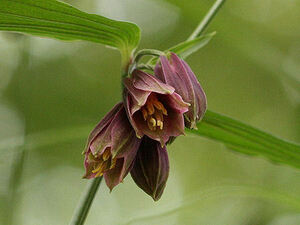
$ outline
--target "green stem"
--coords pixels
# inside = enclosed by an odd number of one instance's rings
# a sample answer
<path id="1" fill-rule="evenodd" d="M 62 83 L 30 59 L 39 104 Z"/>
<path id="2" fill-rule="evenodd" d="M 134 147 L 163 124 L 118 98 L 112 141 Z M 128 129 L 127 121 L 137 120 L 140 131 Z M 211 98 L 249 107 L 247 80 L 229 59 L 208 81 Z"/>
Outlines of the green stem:
<path id="1" fill-rule="evenodd" d="M 158 57 L 165 54 L 164 52 L 158 50 L 152 49 L 143 49 L 138 52 L 137 53 L 134 58 L 133 62 L 130 68 L 129 69 L 129 73 L 130 75 L 133 71 L 133 70 L 137 68 L 138 63 L 143 56 L 156 56 Z"/>
<path id="2" fill-rule="evenodd" d="M 102 179 L 102 177 L 98 177 L 98 178 L 93 179 L 88 185 L 86 190 L 80 201 L 71 221 L 70 225 L 83 225 L 87 216 L 92 203 L 94 198 Z"/>
<path id="3" fill-rule="evenodd" d="M 192 40 L 197 37 L 201 35 L 205 29 L 214 17 L 218 11 L 222 6 L 225 2 L 227 0 L 217 0 L 206 15 L 205 16 L 202 21 L 201 21 L 197 27 L 187 40 Z"/>

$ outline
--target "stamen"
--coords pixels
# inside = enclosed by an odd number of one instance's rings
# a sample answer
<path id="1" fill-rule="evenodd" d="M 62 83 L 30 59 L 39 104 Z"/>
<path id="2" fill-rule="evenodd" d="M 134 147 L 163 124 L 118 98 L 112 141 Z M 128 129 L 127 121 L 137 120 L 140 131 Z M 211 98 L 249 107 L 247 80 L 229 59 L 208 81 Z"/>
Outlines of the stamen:
<path id="1" fill-rule="evenodd" d="M 155 132 L 156 128 L 156 123 L 155 119 L 151 117 L 152 118 L 148 118 L 147 123 L 147 124 L 149 128 L 149 129 L 153 131 L 154 130 Z M 155 122 L 155 126 L 154 124 Z"/>
<path id="2" fill-rule="evenodd" d="M 148 113 L 146 109 L 144 108 L 142 108 L 142 112 L 144 120 L 146 121 L 148 116 Z"/>
<path id="3" fill-rule="evenodd" d="M 163 122 L 159 120 L 157 120 L 157 126 L 161 127 L 160 128 L 161 131 L 163 128 Z"/>
<path id="4" fill-rule="evenodd" d="M 141 109 L 142 115 L 145 121 L 147 121 L 148 128 L 152 131 L 155 131 L 158 126 L 161 131 L 163 129 L 163 125 L 164 117 L 168 115 L 167 111 L 163 104 L 158 100 L 156 95 L 155 94 L 151 94 L 148 98 L 146 103 Z"/>
<path id="5" fill-rule="evenodd" d="M 102 162 L 100 163 L 99 164 L 93 171 L 92 169 L 92 173 L 95 173 L 100 171 L 101 173 L 103 169 L 105 164 L 106 163 Z"/>
<path id="6" fill-rule="evenodd" d="M 152 103 L 153 102 L 150 102 L 147 104 L 146 105 L 149 115 L 153 115 L 155 111 L 154 107 Z"/>
<path id="7" fill-rule="evenodd" d="M 97 177 L 102 176 L 104 174 L 102 173 L 104 172 L 100 171 L 94 176 Z"/>
<path id="8" fill-rule="evenodd" d="M 155 119 L 158 120 L 163 121 L 163 115 L 161 111 L 156 111 L 154 115 Z"/>
<path id="9" fill-rule="evenodd" d="M 92 171 L 95 175 L 95 177 L 98 177 L 103 175 L 103 173 L 115 167 L 117 158 L 113 159 L 112 160 L 111 151 L 110 153 L 110 148 L 108 148 L 102 153 L 99 158 L 97 158 L 95 162 L 97 163 Z"/>
<path id="10" fill-rule="evenodd" d="M 111 165 L 109 169 L 111 169 L 115 167 L 117 159 L 115 158 L 113 159 L 111 159 Z"/>
<path id="11" fill-rule="evenodd" d="M 153 117 L 152 119 L 151 117 L 150 122 L 154 128 L 156 125 L 156 121 Z"/>
<path id="12" fill-rule="evenodd" d="M 108 149 L 106 149 L 102 155 L 103 160 L 106 161 L 108 158 L 109 160 L 109 158 L 111 155 L 109 147 Z"/>
<path id="13" fill-rule="evenodd" d="M 159 110 L 163 112 L 164 115 L 167 115 L 167 111 L 164 107 L 163 104 L 156 99 L 153 101 L 154 106 Z"/>

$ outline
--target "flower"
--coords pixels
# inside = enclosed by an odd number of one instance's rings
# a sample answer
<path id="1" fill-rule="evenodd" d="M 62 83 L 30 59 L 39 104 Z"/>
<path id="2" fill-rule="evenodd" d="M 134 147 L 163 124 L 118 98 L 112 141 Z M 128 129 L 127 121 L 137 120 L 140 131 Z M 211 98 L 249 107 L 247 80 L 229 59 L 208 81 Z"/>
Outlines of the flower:
<path id="1" fill-rule="evenodd" d="M 189 109 L 184 115 L 185 117 L 185 123 L 186 127 L 191 128 L 196 128 L 196 122 L 202 119 L 205 113 L 207 107 L 207 103 L 206 96 L 202 88 L 193 72 L 186 62 L 181 59 L 175 54 L 171 52 L 170 60 L 168 60 L 166 56 L 160 56 L 160 63 L 157 63 L 155 70 L 155 74 L 160 80 L 166 84 L 170 85 L 175 88 L 175 92 L 181 96 L 184 101 L 190 104 Z"/>
<path id="2" fill-rule="evenodd" d="M 141 140 L 136 137 L 135 132 L 129 122 L 125 111 L 123 103 L 118 103 L 99 123 L 90 134 L 85 152 L 85 161 L 84 161 L 86 172 L 83 178 L 95 178 L 103 175 L 107 185 L 111 190 L 123 180 L 125 176 L 129 173 L 136 155 L 138 148 L 140 145 Z"/>
<path id="3" fill-rule="evenodd" d="M 136 184 L 148 194 L 156 201 L 159 200 L 165 188 L 169 173 L 169 163 L 167 151 L 166 146 L 162 147 L 160 143 L 147 137 L 144 137 L 140 147 L 137 154 L 133 167 L 131 171 L 131 175 Z"/>
<path id="4" fill-rule="evenodd" d="M 123 79 L 125 88 L 124 93 L 124 103 L 129 120 L 136 132 L 137 137 L 141 138 L 145 135 L 156 141 L 160 142 L 163 147 L 170 137 L 175 137 L 184 133 L 184 122 L 183 113 L 187 112 L 189 104 L 183 101 L 181 96 L 175 92 L 175 89 L 171 86 L 162 82 L 162 81 L 152 75 L 139 70 L 134 70 L 131 77 Z"/>

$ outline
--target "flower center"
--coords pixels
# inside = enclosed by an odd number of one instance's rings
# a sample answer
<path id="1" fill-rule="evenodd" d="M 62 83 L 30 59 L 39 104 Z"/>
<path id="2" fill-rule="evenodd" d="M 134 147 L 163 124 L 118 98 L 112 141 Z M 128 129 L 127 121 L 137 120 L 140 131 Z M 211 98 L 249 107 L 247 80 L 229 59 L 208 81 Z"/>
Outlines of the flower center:
<path id="1" fill-rule="evenodd" d="M 94 168 L 92 171 L 92 173 L 96 173 L 95 177 L 98 177 L 103 175 L 103 173 L 115 167 L 117 158 L 112 158 L 111 151 L 110 153 L 110 148 L 107 148 L 100 156 L 96 158 L 97 163 L 95 163 Z"/>
<path id="2" fill-rule="evenodd" d="M 167 111 L 162 103 L 158 100 L 156 95 L 155 94 L 151 94 L 148 98 L 146 103 L 141 109 L 144 120 L 146 121 L 148 126 L 151 131 L 155 131 L 157 128 L 158 126 L 161 131 L 163 128 L 163 117 L 164 115 L 167 116 Z"/>

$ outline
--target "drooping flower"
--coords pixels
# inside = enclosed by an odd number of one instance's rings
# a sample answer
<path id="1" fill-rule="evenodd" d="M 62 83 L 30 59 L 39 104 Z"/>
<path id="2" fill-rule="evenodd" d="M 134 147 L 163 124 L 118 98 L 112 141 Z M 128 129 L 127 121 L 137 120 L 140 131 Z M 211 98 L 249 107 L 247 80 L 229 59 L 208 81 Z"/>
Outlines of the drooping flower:
<path id="1" fill-rule="evenodd" d="M 181 96 L 184 101 L 190 104 L 189 109 L 184 115 L 185 117 L 185 123 L 186 127 L 191 128 L 196 128 L 196 122 L 202 119 L 205 113 L 207 107 L 207 103 L 206 96 L 202 88 L 193 72 L 186 62 L 178 57 L 175 53 L 171 53 L 170 60 L 168 60 L 166 56 L 160 56 L 160 63 L 157 63 L 155 70 L 155 75 L 163 82 L 175 88 L 175 92 Z"/>
<path id="2" fill-rule="evenodd" d="M 136 155 L 141 140 L 137 138 L 134 130 L 128 120 L 123 103 L 119 103 L 103 118 L 90 134 L 85 152 L 85 161 L 84 161 L 86 172 L 83 178 L 95 178 L 103 175 L 107 185 L 111 190 L 123 180 L 125 176 L 129 173 Z"/>
<path id="3" fill-rule="evenodd" d="M 162 147 L 160 143 L 145 136 L 141 144 L 136 157 L 133 167 L 131 171 L 131 175 L 136 184 L 148 194 L 156 201 L 160 199 L 166 185 L 167 180 L 169 173 L 169 163 L 167 151 L 166 146 Z"/>
<path id="4" fill-rule="evenodd" d="M 154 76 L 139 70 L 134 70 L 131 77 L 123 79 L 125 88 L 124 95 L 124 103 L 130 122 L 135 130 L 138 137 L 141 138 L 145 135 L 152 139 L 160 142 L 163 147 L 168 140 L 171 137 L 175 137 L 184 133 L 184 121 L 183 114 L 188 111 L 189 104 L 183 101 L 181 96 L 175 92 L 175 89 L 171 86 L 162 82 Z"/>

